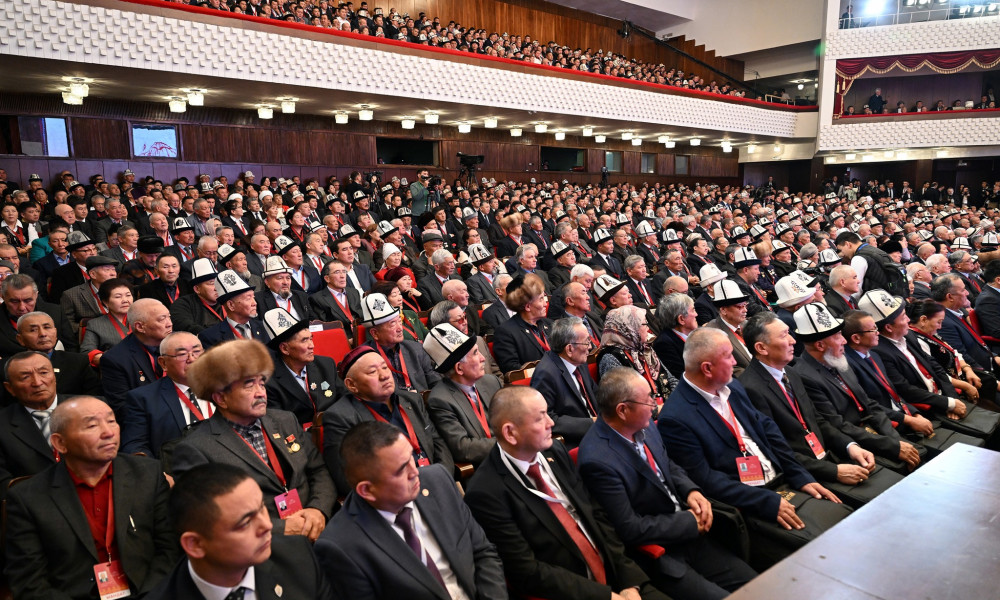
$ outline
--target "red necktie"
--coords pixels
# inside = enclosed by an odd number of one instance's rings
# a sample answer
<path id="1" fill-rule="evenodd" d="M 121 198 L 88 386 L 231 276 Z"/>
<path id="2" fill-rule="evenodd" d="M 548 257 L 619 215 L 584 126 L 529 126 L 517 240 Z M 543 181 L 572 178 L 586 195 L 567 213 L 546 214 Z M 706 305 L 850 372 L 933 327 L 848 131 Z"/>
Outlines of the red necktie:
<path id="1" fill-rule="evenodd" d="M 549 507 L 577 546 L 596 581 L 602 585 L 606 583 L 606 576 L 602 558 L 595 547 L 585 535 L 577 522 L 560 502 L 547 501 Z M 547 496 L 555 498 L 555 494 L 541 476 L 539 467 L 536 462 L 527 469 L 527 476 L 534 482 L 536 489 Z"/>
<path id="2" fill-rule="evenodd" d="M 871 355 L 869 355 L 866 359 L 874 368 L 876 372 L 876 378 L 882 386 L 896 403 L 900 405 L 906 414 L 910 415 L 911 413 L 905 402 L 900 398 L 883 373 Z"/>
<path id="3" fill-rule="evenodd" d="M 597 414 L 591 402 L 579 367 L 574 370 L 574 376 L 579 386 L 582 398 L 587 406 L 589 415 L 593 417 Z"/>

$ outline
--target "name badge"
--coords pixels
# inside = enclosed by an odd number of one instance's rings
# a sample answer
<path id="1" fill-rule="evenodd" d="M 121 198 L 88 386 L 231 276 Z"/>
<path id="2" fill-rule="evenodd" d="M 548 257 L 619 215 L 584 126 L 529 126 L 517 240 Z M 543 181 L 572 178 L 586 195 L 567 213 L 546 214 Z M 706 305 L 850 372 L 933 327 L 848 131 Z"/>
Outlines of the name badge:
<path id="1" fill-rule="evenodd" d="M 819 440 L 815 432 L 811 432 L 804 436 L 806 442 L 812 450 L 817 459 L 822 459 L 827 455 Z"/>
<path id="2" fill-rule="evenodd" d="M 430 466 L 431 463 L 429 459 L 425 456 L 420 456 L 417 460 L 417 466 L 420 467 L 425 467 Z"/>
<path id="3" fill-rule="evenodd" d="M 282 520 L 286 519 L 299 511 L 303 509 L 297 489 L 293 489 L 283 494 L 277 495 L 274 500 L 278 510 L 279 516 Z"/>
<path id="4" fill-rule="evenodd" d="M 94 573 L 100 599 L 103 600 L 112 600 L 131 596 L 128 582 L 120 561 L 116 560 L 110 562 L 98 564 L 94 566 Z"/>
<path id="5" fill-rule="evenodd" d="M 755 456 L 749 456 L 747 457 L 740 457 L 736 458 L 737 471 L 741 482 L 751 486 L 762 486 L 765 482 L 762 466 L 759 457 Z"/>

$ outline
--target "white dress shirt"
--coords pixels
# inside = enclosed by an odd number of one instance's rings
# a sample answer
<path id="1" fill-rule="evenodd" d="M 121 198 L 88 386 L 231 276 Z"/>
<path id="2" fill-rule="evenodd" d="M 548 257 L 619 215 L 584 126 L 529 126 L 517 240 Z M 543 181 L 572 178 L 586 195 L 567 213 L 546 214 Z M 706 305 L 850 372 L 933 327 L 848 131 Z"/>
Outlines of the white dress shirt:
<path id="1" fill-rule="evenodd" d="M 405 505 L 411 508 L 413 530 L 420 542 L 424 554 L 418 558 L 426 566 L 428 557 L 432 560 L 444 582 L 449 596 L 454 600 L 471 600 L 459 583 L 457 578 L 434 535 L 423 520 L 421 512 L 413 501 Z M 397 514 L 390 512 L 378 510 L 379 514 L 387 521 L 394 532 L 405 542 L 405 534 L 402 528 L 395 524 Z"/>
<path id="2" fill-rule="evenodd" d="M 240 587 L 246 588 L 244 594 L 244 600 L 257 600 L 258 597 L 255 589 L 255 575 L 254 566 L 250 566 L 243 578 L 236 586 L 231 587 L 222 587 L 209 583 L 198 575 L 188 560 L 188 570 L 197 589 L 199 590 L 206 600 L 225 600 L 232 591 Z"/>

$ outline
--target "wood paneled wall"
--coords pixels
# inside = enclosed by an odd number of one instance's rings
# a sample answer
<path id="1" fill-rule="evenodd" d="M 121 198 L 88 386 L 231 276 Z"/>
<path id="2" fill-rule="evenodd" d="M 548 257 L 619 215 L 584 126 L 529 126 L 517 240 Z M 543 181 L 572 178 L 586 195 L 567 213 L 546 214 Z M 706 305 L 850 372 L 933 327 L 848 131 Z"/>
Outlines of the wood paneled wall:
<path id="1" fill-rule="evenodd" d="M 72 157 L 65 160 L 0 155 L 0 168 L 6 168 L 12 180 L 25 182 L 31 173 L 38 173 L 47 179 L 65 168 L 82 180 L 98 172 L 113 181 L 128 167 L 141 176 L 149 174 L 166 182 L 207 172 L 214 177 L 224 174 L 232 180 L 246 169 L 262 176 L 345 177 L 353 170 L 384 170 L 387 178 L 395 175 L 413 180 L 419 166 L 377 165 L 376 138 L 438 141 L 439 164 L 426 166 L 447 179 L 456 177 L 460 169 L 457 152 L 486 156 L 478 172 L 481 177 L 520 181 L 534 178 L 590 183 L 599 182 L 606 151 L 623 152 L 623 172 L 611 175 L 611 180 L 634 183 L 711 181 L 719 183 L 739 183 L 737 157 L 712 147 L 686 148 L 679 152 L 648 141 L 640 150 L 621 139 L 609 139 L 598 146 L 591 138 L 569 135 L 562 141 L 555 141 L 551 134 L 536 134 L 527 129 L 521 138 L 512 138 L 507 130 L 474 129 L 470 134 L 459 134 L 455 127 L 418 124 L 414 130 L 403 130 L 398 122 L 372 121 L 335 126 L 331 119 L 310 115 L 277 115 L 268 125 L 250 124 L 241 111 L 212 108 L 191 109 L 180 117 L 145 103 L 111 102 L 94 99 L 81 107 L 72 107 L 68 118 Z M 161 123 L 178 125 L 179 160 L 131 158 L 130 137 L 131 123 Z M 13 96 L 0 94 L 0 119 L 13 119 L 20 114 L 53 115 L 66 114 L 57 96 Z M 541 146 L 585 149 L 585 172 L 539 172 Z M 690 157 L 688 177 L 675 177 L 674 157 L 680 153 Z M 656 174 L 641 174 L 641 153 L 656 153 Z"/>
<path id="2" fill-rule="evenodd" d="M 621 21 L 547 2 L 535 0 L 398 0 L 392 3 L 400 13 L 409 13 L 415 20 L 420 12 L 425 12 L 429 18 L 440 17 L 443 25 L 453 20 L 464 26 L 526 36 L 543 43 L 554 41 L 565 46 L 609 50 L 656 64 L 661 63 L 679 68 L 688 73 L 694 72 L 709 80 L 716 78 L 708 70 L 653 41 L 633 33 L 627 41 L 616 33 L 621 27 Z M 739 80 L 743 81 L 744 61 L 716 57 L 713 50 L 708 50 L 692 41 L 671 44 Z"/>

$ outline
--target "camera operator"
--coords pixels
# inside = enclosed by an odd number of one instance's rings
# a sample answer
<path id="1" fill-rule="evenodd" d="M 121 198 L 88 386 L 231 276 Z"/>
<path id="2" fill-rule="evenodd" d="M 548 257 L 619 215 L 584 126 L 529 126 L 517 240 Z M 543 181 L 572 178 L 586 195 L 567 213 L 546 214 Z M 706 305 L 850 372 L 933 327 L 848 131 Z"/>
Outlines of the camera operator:
<path id="1" fill-rule="evenodd" d="M 353 171 L 350 175 L 350 182 L 344 186 L 344 190 L 347 194 L 347 198 L 353 201 L 355 194 L 359 190 L 364 192 L 366 196 L 371 196 L 375 189 L 371 187 L 368 182 L 363 180 L 363 174 L 359 171 Z"/>
<path id="2" fill-rule="evenodd" d="M 413 216 L 417 217 L 439 203 L 440 199 L 439 191 L 442 182 L 440 177 L 437 176 L 431 177 L 426 169 L 424 169 L 418 172 L 418 181 L 412 183 L 410 186 L 411 195 L 412 199 L 411 208 Z"/>

